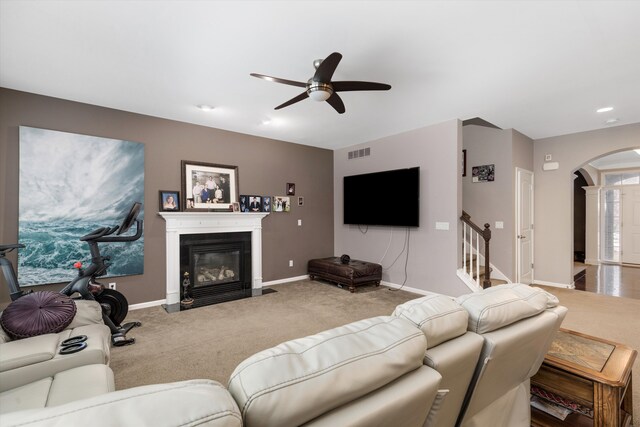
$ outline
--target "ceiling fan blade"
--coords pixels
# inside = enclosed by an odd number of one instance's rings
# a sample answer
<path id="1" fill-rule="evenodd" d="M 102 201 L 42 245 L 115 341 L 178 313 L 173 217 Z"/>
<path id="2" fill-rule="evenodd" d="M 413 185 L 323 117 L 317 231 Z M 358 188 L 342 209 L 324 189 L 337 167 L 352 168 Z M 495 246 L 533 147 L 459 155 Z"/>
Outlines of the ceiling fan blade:
<path id="1" fill-rule="evenodd" d="M 329 55 L 326 59 L 324 59 L 318 67 L 314 75 L 313 80 L 322 82 L 329 83 L 342 57 L 341 53 L 335 52 Z"/>
<path id="2" fill-rule="evenodd" d="M 277 110 L 288 106 L 308 98 L 308 95 L 306 91 L 280 105 L 274 108 Z"/>
<path id="3" fill-rule="evenodd" d="M 334 92 L 326 101 L 327 102 L 335 109 L 338 113 L 343 114 L 346 110 L 343 102 L 337 93 Z"/>
<path id="4" fill-rule="evenodd" d="M 391 89 L 391 86 L 387 84 L 371 82 L 355 81 L 340 81 L 338 82 L 333 82 L 331 83 L 335 92 L 350 91 L 358 91 L 381 90 L 387 90 Z"/>
<path id="5" fill-rule="evenodd" d="M 305 87 L 306 89 L 306 83 L 289 80 L 269 76 L 255 73 L 251 73 L 250 75 L 254 77 L 255 77 L 269 81 L 295 86 L 301 87 Z"/>

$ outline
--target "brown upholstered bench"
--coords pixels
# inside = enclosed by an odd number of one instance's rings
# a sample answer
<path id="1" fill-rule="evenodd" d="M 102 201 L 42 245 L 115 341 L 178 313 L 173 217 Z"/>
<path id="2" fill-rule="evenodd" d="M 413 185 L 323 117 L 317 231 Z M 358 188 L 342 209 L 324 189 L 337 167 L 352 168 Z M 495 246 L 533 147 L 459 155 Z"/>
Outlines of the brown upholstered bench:
<path id="1" fill-rule="evenodd" d="M 350 292 L 355 292 L 356 286 L 373 283 L 377 286 L 379 285 L 382 277 L 382 266 L 379 264 L 352 259 L 348 264 L 342 264 L 340 257 L 330 257 L 326 258 L 309 260 L 308 265 L 308 273 L 311 279 L 318 278 L 336 283 L 340 285 L 344 285 L 349 287 Z"/>

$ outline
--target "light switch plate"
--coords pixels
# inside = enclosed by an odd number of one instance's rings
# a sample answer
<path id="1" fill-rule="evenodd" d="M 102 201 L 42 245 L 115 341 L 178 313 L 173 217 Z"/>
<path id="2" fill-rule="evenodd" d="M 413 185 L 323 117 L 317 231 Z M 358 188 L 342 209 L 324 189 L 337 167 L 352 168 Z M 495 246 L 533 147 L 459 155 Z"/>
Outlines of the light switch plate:
<path id="1" fill-rule="evenodd" d="M 435 227 L 436 230 L 449 230 L 449 223 L 447 222 L 436 222 Z"/>
<path id="2" fill-rule="evenodd" d="M 503 229 L 504 227 L 504 222 L 502 221 L 496 221 L 495 224 L 495 228 L 498 229 Z"/>

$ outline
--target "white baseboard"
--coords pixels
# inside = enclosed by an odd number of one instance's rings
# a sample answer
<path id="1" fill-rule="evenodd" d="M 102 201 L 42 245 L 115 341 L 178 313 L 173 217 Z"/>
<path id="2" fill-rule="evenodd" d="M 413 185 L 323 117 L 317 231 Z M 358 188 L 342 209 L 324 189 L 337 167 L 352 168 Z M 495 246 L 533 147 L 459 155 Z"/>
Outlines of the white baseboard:
<path id="1" fill-rule="evenodd" d="M 147 302 L 130 305 L 128 306 L 129 310 L 135 310 L 140 309 L 157 306 L 161 305 L 166 303 L 166 299 L 162 299 L 162 300 L 151 301 Z"/>
<path id="2" fill-rule="evenodd" d="M 402 286 L 394 283 L 383 281 L 382 280 L 380 286 L 385 286 L 390 288 L 399 289 L 405 290 L 405 291 L 414 293 L 422 295 L 428 295 L 433 293 L 422 289 L 420 289 L 406 286 Z"/>
<path id="3" fill-rule="evenodd" d="M 282 279 L 275 280 L 267 282 L 263 282 L 262 285 L 263 287 L 289 283 L 292 282 L 309 279 L 309 275 L 301 275 L 303 276 L 299 276 Z"/>
<path id="4" fill-rule="evenodd" d="M 568 284 L 544 281 L 536 279 L 534 279 L 533 284 L 534 285 L 542 285 L 561 288 L 570 289 L 575 289 L 575 287 L 574 283 Z"/>

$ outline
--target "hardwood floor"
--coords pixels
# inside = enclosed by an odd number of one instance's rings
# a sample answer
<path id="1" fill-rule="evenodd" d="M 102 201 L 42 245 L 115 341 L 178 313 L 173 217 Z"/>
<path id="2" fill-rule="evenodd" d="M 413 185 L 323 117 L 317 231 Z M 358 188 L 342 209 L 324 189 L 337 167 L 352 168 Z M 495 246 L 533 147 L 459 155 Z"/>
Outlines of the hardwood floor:
<path id="1" fill-rule="evenodd" d="M 616 265 L 603 264 L 598 266 L 589 265 L 585 265 L 584 274 L 580 273 L 581 268 L 576 268 L 575 290 L 580 290 L 613 296 L 618 296 L 637 299 L 640 299 L 640 268 Z"/>

